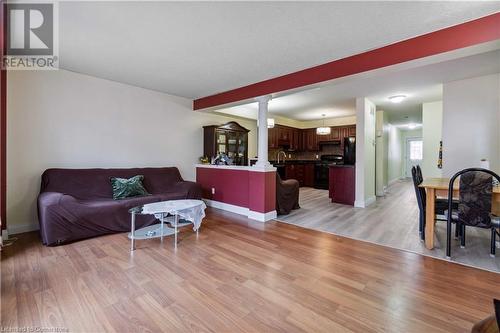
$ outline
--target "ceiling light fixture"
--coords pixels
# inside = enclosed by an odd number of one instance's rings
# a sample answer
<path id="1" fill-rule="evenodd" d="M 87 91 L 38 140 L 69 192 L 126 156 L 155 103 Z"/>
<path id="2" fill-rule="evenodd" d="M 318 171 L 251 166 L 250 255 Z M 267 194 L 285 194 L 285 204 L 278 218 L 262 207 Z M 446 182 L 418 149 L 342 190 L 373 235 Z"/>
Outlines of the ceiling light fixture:
<path id="1" fill-rule="evenodd" d="M 388 98 L 392 103 L 400 103 L 408 96 L 404 95 L 394 95 L 396 96 L 392 96 Z"/>
<path id="2" fill-rule="evenodd" d="M 316 129 L 316 134 L 319 135 L 329 135 L 331 132 L 331 128 L 325 126 L 325 114 L 322 114 L 323 120 L 323 126 Z"/>

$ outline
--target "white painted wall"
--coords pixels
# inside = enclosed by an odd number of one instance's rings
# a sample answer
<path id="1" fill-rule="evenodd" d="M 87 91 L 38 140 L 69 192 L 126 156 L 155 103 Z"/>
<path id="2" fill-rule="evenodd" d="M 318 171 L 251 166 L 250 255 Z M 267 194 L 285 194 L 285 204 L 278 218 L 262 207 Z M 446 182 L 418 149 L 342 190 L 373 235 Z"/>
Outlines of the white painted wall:
<path id="1" fill-rule="evenodd" d="M 500 173 L 500 138 L 499 134 L 500 116 L 500 74 L 496 74 L 446 83 L 443 86 L 443 175 L 447 177 L 464 168 L 479 166 L 482 158 L 490 160 L 490 169 Z"/>
<path id="2" fill-rule="evenodd" d="M 13 233 L 27 230 L 36 225 L 36 200 L 39 190 L 41 173 L 47 168 L 56 167 L 79 168 L 108 167 L 177 166 L 186 180 L 195 180 L 195 164 L 203 150 L 202 125 L 223 124 L 233 119 L 223 116 L 192 111 L 190 100 L 136 87 L 66 71 L 13 71 L 8 74 L 8 143 L 7 208 L 9 232 Z M 237 119 L 238 123 L 250 130 L 249 143 L 249 156 L 256 156 L 256 121 Z"/>
<path id="3" fill-rule="evenodd" d="M 356 118 L 357 122 L 356 131 L 356 175 L 355 180 L 356 184 L 355 207 L 365 207 L 375 201 L 375 138 L 376 118 L 375 105 L 369 100 L 365 98 L 356 98 Z"/>
<path id="4" fill-rule="evenodd" d="M 389 125 L 388 128 L 388 183 L 390 184 L 397 180 L 401 178 L 402 168 L 402 156 L 403 152 L 401 144 L 402 140 L 402 135 L 400 129 L 393 125 Z"/>
<path id="5" fill-rule="evenodd" d="M 388 140 L 387 119 L 388 117 L 386 112 L 380 110 L 376 112 L 376 181 L 376 196 L 383 196 L 388 183 Z"/>
<path id="6" fill-rule="evenodd" d="M 422 172 L 425 177 L 442 177 L 442 170 L 437 167 L 439 152 L 439 144 L 442 139 L 443 111 L 443 104 L 441 100 L 436 102 L 426 103 L 422 104 L 422 121 L 423 155 Z"/>

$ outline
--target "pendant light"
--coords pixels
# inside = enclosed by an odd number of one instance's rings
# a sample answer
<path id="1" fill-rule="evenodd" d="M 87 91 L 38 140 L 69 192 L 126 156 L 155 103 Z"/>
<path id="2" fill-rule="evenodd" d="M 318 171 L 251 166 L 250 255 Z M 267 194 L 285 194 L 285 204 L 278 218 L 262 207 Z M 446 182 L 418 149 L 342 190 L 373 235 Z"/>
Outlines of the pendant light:
<path id="1" fill-rule="evenodd" d="M 322 114 L 323 120 L 323 126 L 316 129 L 316 134 L 319 135 L 329 135 L 331 132 L 331 128 L 325 126 L 325 114 Z"/>

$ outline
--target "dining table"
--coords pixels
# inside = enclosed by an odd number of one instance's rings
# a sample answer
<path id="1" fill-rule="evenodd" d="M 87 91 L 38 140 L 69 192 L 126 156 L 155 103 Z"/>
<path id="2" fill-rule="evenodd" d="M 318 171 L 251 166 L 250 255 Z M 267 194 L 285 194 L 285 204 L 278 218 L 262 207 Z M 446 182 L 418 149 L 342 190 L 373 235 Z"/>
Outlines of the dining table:
<path id="1" fill-rule="evenodd" d="M 436 198 L 448 198 L 448 194 L 450 178 L 425 178 L 419 187 L 425 188 L 426 192 L 425 240 L 425 247 L 430 250 L 434 248 L 435 221 L 436 223 L 435 214 L 435 202 Z M 492 191 L 492 213 L 500 216 L 500 185 L 494 185 Z M 459 179 L 458 177 L 454 184 L 453 191 L 453 198 L 459 198 Z"/>

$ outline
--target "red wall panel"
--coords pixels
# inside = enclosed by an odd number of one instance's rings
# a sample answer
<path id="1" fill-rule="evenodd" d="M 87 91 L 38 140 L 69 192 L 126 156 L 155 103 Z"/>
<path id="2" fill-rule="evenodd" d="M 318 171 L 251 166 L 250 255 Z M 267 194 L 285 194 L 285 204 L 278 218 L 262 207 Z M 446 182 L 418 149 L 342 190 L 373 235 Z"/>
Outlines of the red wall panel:
<path id="1" fill-rule="evenodd" d="M 204 198 L 243 207 L 248 207 L 248 197 L 249 193 L 248 186 L 248 182 L 249 172 L 246 170 L 235 170 L 211 168 L 197 168 L 196 173 L 196 182 L 202 186 Z M 215 188 L 215 194 L 212 195 L 212 188 Z"/>
<path id="2" fill-rule="evenodd" d="M 250 210 L 262 213 L 270 212 L 275 210 L 276 204 L 276 172 L 250 172 L 249 177 L 249 206 Z"/>
<path id="3" fill-rule="evenodd" d="M 275 210 L 276 192 L 276 172 L 259 172 L 247 170 L 236 170 L 221 168 L 212 168 L 198 167 L 196 171 L 196 182 L 201 185 L 203 192 L 203 198 L 246 208 L 259 213 L 267 213 Z M 215 188 L 215 194 L 212 194 L 212 188 Z"/>

